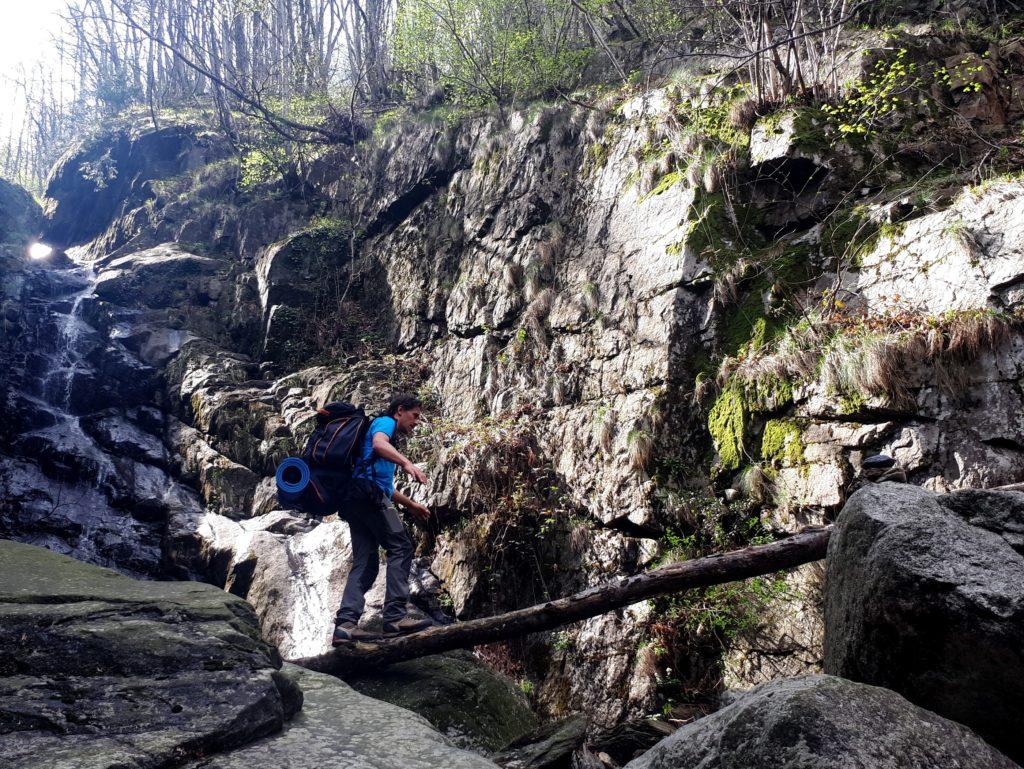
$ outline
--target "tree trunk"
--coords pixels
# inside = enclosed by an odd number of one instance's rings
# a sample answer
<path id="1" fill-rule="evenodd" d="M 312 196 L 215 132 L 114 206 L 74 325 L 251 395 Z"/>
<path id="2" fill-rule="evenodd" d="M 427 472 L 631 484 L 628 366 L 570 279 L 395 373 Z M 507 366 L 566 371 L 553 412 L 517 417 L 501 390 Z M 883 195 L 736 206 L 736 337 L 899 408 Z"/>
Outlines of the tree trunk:
<path id="1" fill-rule="evenodd" d="M 358 667 L 377 666 L 465 647 L 470 647 L 547 630 L 608 612 L 658 595 L 741 580 L 778 571 L 825 558 L 831 526 L 800 533 L 772 543 L 676 563 L 589 589 L 568 597 L 499 615 L 431 629 L 405 637 L 373 643 L 347 644 L 320 656 L 293 660 L 295 664 L 317 671 L 339 675 Z"/>

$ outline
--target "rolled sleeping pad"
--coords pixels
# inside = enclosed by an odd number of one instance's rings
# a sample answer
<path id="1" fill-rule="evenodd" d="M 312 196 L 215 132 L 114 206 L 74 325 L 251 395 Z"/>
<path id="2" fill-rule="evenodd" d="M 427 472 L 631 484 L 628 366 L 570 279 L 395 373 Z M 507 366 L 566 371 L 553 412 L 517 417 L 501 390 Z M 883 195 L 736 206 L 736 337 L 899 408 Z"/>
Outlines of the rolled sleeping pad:
<path id="1" fill-rule="evenodd" d="M 303 497 L 309 486 L 311 477 L 310 470 L 307 464 L 301 459 L 294 457 L 287 457 L 278 467 L 275 476 L 279 501 L 284 504 L 290 506 L 301 504 Z"/>

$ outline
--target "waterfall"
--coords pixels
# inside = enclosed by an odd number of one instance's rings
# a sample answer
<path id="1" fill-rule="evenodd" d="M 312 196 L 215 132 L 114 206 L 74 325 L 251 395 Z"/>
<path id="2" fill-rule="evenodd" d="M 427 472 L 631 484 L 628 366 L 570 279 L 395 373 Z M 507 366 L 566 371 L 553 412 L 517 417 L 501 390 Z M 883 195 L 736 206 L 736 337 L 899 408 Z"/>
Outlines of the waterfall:
<path id="1" fill-rule="evenodd" d="M 94 265 L 81 259 L 83 249 L 69 249 L 68 256 L 78 265 L 71 273 L 82 282 L 82 287 L 69 298 L 71 308 L 65 313 L 54 311 L 57 321 L 56 345 L 51 358 L 51 366 L 43 380 L 42 397 L 51 406 L 57 407 L 66 414 L 70 414 L 72 391 L 75 376 L 81 371 L 84 356 L 78 348 L 83 330 L 93 331 L 82 317 L 86 301 L 95 296 L 96 276 Z"/>

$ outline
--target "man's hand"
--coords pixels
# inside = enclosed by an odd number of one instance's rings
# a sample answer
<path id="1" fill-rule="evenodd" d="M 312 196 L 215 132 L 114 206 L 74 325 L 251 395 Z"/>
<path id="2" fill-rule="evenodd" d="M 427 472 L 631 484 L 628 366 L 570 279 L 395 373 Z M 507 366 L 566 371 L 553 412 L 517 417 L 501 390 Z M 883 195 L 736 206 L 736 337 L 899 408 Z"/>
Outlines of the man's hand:
<path id="1" fill-rule="evenodd" d="M 425 505 L 415 502 L 410 501 L 407 507 L 412 515 L 416 518 L 422 521 L 425 521 L 429 520 L 431 514 L 429 509 Z"/>
<path id="2" fill-rule="evenodd" d="M 422 470 L 414 464 L 409 462 L 402 467 L 410 477 L 418 483 L 423 484 L 429 484 L 428 478 Z"/>

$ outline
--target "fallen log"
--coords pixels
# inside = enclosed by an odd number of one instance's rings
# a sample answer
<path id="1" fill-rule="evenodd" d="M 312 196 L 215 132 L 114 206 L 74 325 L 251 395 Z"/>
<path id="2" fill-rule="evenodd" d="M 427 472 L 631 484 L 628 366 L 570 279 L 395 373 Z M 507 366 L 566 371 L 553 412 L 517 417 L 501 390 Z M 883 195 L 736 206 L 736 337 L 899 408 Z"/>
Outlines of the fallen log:
<path id="1" fill-rule="evenodd" d="M 352 643 L 318 656 L 291 660 L 295 664 L 316 671 L 340 675 L 359 667 L 377 666 L 461 648 L 465 648 L 543 631 L 605 613 L 655 596 L 751 578 L 819 560 L 825 557 L 831 526 L 805 531 L 771 543 L 675 563 L 588 589 L 574 595 L 499 615 L 434 628 L 404 637 L 372 643 Z"/>

